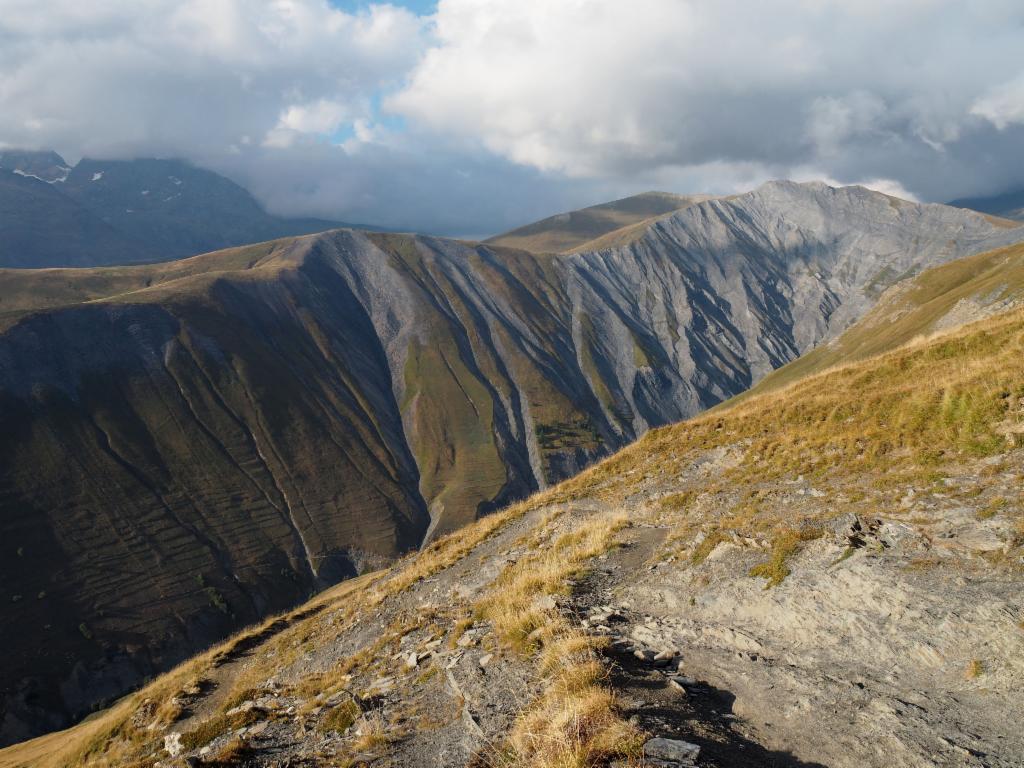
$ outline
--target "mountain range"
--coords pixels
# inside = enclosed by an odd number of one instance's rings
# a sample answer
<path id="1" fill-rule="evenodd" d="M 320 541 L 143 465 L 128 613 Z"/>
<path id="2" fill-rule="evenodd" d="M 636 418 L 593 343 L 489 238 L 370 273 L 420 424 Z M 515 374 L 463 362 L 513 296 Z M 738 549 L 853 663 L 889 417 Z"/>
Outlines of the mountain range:
<path id="1" fill-rule="evenodd" d="M 268 214 L 246 190 L 220 175 L 177 160 L 82 160 L 72 168 L 55 152 L 31 152 L 0 150 L 0 266 L 24 268 L 53 267 L 83 267 L 171 260 L 218 249 L 292 235 L 321 231 L 348 225 L 315 219 L 285 219 Z"/>
<path id="2" fill-rule="evenodd" d="M 10 742 L 66 723 L 239 627 L 297 603 L 312 592 L 375 568 L 574 473 L 658 426 L 685 419 L 749 388 L 775 369 L 833 339 L 871 309 L 888 288 L 928 268 L 1024 239 L 1024 227 L 963 209 L 910 203 L 861 188 L 774 182 L 731 198 L 618 201 L 620 229 L 584 225 L 576 236 L 599 246 L 587 252 L 565 241 L 563 217 L 532 228 L 531 237 L 554 227 L 569 253 L 556 254 L 422 236 L 340 230 L 242 247 L 163 264 L 78 270 L 0 271 L 0 480 L 0 527 L 12 553 L 1 564 L 5 593 L 2 630 L 3 739 Z"/>
<path id="3" fill-rule="evenodd" d="M 963 198 L 950 202 L 950 205 L 967 208 L 1001 217 L 1024 222 L 1024 190 L 1012 190 L 1001 194 L 981 197 Z"/>
<path id="4" fill-rule="evenodd" d="M 308 602 L 238 633 L 74 728 L 0 751 L 2 768 L 102 765 L 491 765 L 535 767 L 653 764 L 715 768 L 909 768 L 926 765 L 1019 766 L 1024 758 L 1024 738 L 1010 725 L 1022 716 L 1024 512 L 1019 494 L 1024 462 L 1024 381 L 1018 361 L 1024 348 L 1024 244 L 943 262 L 883 288 L 872 309 L 848 329 L 765 378 L 752 391 L 686 421 L 652 430 L 625 449 L 570 479 L 439 538 L 399 563 L 333 586 Z M 773 185 L 732 201 L 749 212 L 773 199 L 831 201 L 862 213 L 878 201 L 859 190 L 829 190 L 818 185 Z"/>

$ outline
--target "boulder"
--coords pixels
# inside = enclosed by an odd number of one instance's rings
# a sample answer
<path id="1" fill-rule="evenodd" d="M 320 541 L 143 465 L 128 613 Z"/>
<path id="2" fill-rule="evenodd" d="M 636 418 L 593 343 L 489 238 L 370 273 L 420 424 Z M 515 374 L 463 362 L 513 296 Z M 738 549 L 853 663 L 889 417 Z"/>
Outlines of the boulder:
<path id="1" fill-rule="evenodd" d="M 643 749 L 645 758 L 667 761 L 681 765 L 694 765 L 700 751 L 700 746 L 685 741 L 658 737 L 651 739 L 645 743 Z"/>

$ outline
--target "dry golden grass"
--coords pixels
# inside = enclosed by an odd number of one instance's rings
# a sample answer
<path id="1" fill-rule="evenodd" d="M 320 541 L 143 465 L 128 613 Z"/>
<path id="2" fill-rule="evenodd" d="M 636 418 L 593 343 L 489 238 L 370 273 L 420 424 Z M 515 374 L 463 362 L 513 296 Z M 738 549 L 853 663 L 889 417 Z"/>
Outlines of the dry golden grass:
<path id="1" fill-rule="evenodd" d="M 988 297 L 988 301 L 1020 299 L 1024 286 L 1024 245 L 1019 244 L 965 258 L 928 270 L 904 283 L 896 291 L 883 297 L 869 314 L 833 343 L 821 346 L 769 375 L 739 399 L 753 398 L 839 364 L 847 364 L 887 352 L 906 344 L 920 344 L 933 337 L 935 325 L 963 301 L 970 302 L 976 297 Z"/>
<path id="2" fill-rule="evenodd" d="M 349 699 L 334 707 L 322 718 L 317 727 L 322 731 L 334 731 L 340 733 L 344 732 L 357 721 L 362 712 L 360 707 L 354 700 Z"/>
<path id="3" fill-rule="evenodd" d="M 810 377 L 780 390 L 737 402 L 678 425 L 656 429 L 631 446 L 555 490 L 564 496 L 595 496 L 613 501 L 626 499 L 651 477 L 663 484 L 684 476 L 696 457 L 730 446 L 743 452 L 741 460 L 715 478 L 722 496 L 731 488 L 750 487 L 788 477 L 804 476 L 808 482 L 827 487 L 832 484 L 861 489 L 860 502 L 867 496 L 866 489 L 893 494 L 913 488 L 943 487 L 949 464 L 996 456 L 1021 444 L 1020 426 L 1024 420 L 1024 372 L 1018 363 L 1024 353 L 1024 312 L 1016 311 L 906 346 L 887 354 Z M 715 512 L 705 540 L 690 555 L 697 564 L 730 534 L 771 536 L 790 525 L 784 506 L 752 498 L 735 503 L 729 512 Z M 688 518 L 688 492 L 694 488 L 683 488 L 669 503 L 660 505 L 661 521 L 680 525 L 673 538 L 696 534 L 700 527 Z M 673 513 L 675 498 L 684 500 Z M 705 506 L 722 508 L 715 500 Z"/>
<path id="4" fill-rule="evenodd" d="M 357 752 L 366 752 L 387 744 L 391 741 L 387 722 L 379 711 L 372 711 L 364 715 L 358 722 L 356 726 L 357 736 L 351 747 Z"/>
<path id="5" fill-rule="evenodd" d="M 557 538 L 550 546 L 507 566 L 478 607 L 481 616 L 490 622 L 499 639 L 520 653 L 536 657 L 537 671 L 544 683 L 541 695 L 518 719 L 509 738 L 508 750 L 494 759 L 502 765 L 538 768 L 571 768 L 597 765 L 612 758 L 636 755 L 642 742 L 642 734 L 619 716 L 613 693 L 602 683 L 605 673 L 597 653 L 597 642 L 570 626 L 556 609 L 543 607 L 538 598 L 567 592 L 572 579 L 584 570 L 588 561 L 612 547 L 615 532 L 627 523 L 624 517 L 585 520 L 578 528 Z"/>

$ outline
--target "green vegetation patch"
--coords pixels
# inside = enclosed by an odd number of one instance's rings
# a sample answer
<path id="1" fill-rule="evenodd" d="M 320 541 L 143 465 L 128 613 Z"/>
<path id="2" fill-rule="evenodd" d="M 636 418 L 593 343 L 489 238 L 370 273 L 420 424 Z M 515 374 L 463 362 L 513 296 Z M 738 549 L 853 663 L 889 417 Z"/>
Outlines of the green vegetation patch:
<path id="1" fill-rule="evenodd" d="M 775 534 L 772 540 L 770 557 L 767 561 L 751 568 L 749 575 L 753 577 L 761 577 L 767 579 L 766 589 L 777 586 L 791 573 L 787 563 L 800 549 L 805 542 L 820 538 L 823 534 L 823 530 L 818 527 L 808 526 L 797 529 L 784 529 Z"/>

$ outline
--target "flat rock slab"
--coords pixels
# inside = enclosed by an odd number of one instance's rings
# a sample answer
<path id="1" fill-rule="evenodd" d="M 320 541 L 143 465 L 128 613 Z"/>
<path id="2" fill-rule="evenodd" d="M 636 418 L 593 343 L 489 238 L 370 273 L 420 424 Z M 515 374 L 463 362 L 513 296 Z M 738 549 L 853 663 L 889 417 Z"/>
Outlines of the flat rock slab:
<path id="1" fill-rule="evenodd" d="M 645 742 L 643 750 L 645 758 L 683 765 L 694 765 L 700 751 L 700 746 L 685 741 L 658 737 Z"/>

